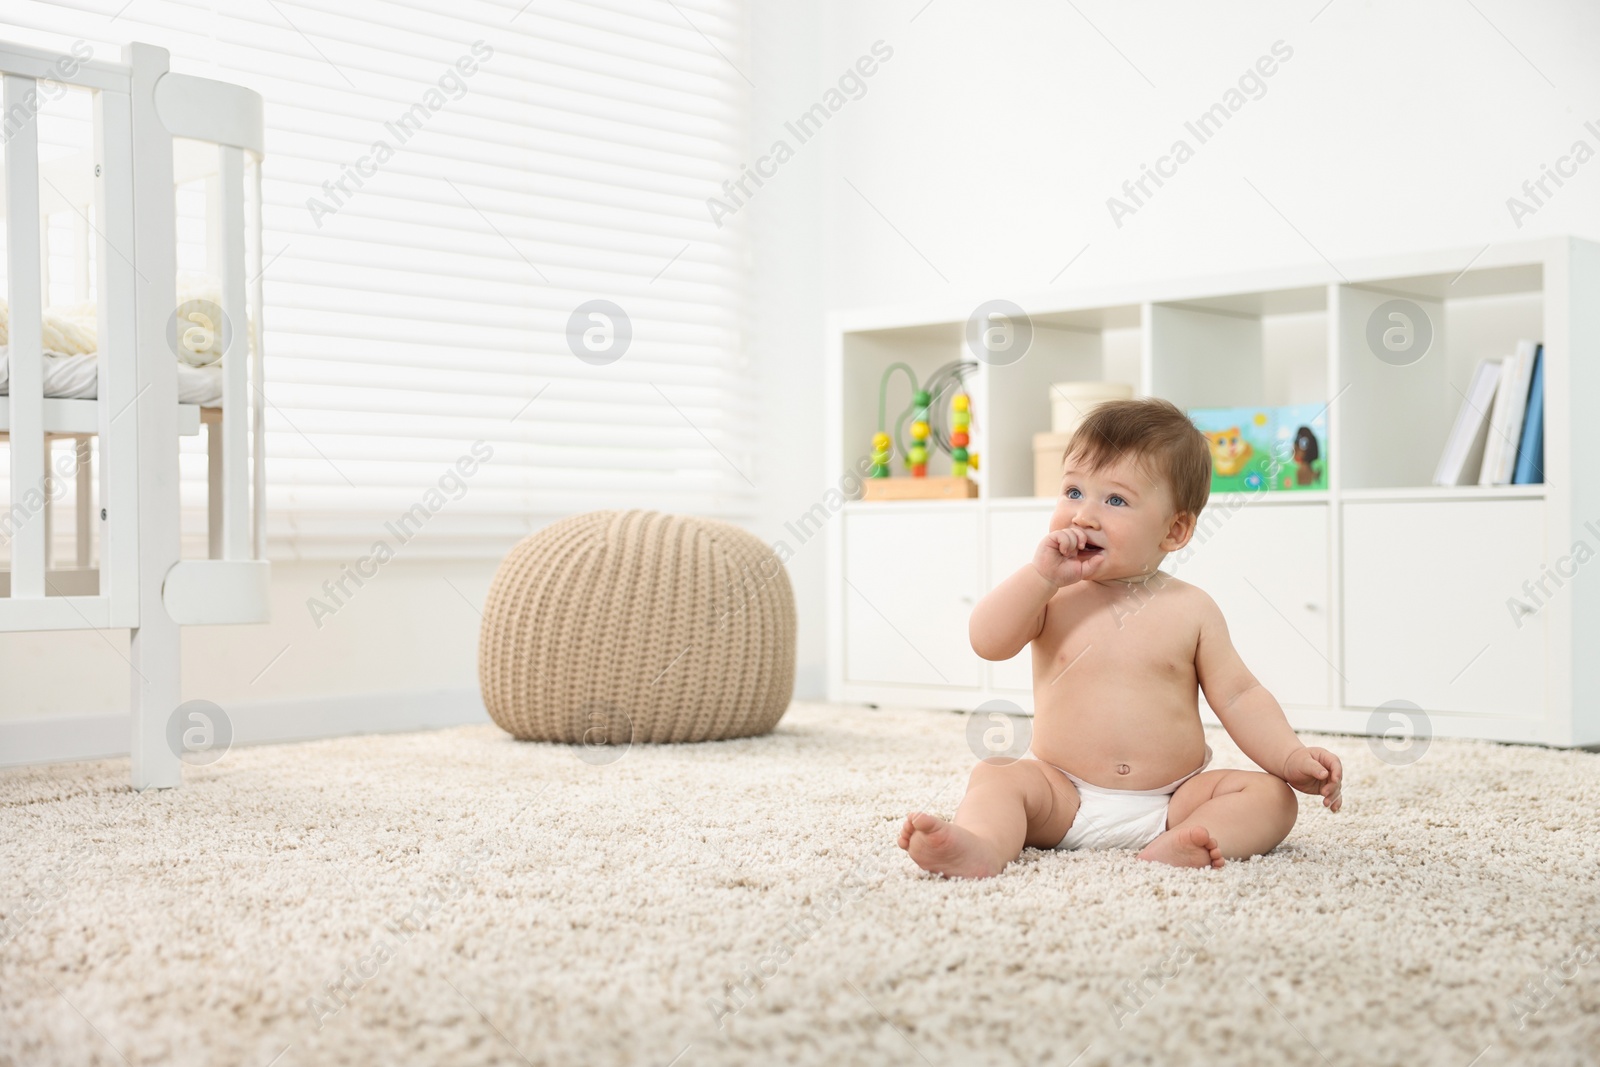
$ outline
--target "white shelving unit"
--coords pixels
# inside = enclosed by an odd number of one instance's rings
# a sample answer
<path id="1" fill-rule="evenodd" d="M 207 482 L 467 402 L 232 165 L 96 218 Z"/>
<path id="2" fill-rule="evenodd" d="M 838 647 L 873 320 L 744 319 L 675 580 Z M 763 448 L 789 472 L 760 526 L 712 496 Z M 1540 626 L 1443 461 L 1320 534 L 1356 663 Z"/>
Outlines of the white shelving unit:
<path id="1" fill-rule="evenodd" d="M 828 529 L 829 690 L 831 700 L 969 710 L 998 697 L 1032 709 L 1030 649 L 1004 664 L 982 661 L 969 647 L 966 623 L 977 598 L 1032 557 L 1055 501 L 1032 497 L 1032 434 L 1050 429 L 1048 387 L 1057 380 L 1114 379 L 1188 407 L 1328 403 L 1327 491 L 1213 496 L 1193 541 L 1163 566 L 1216 598 L 1247 664 L 1279 698 L 1295 728 L 1365 734 L 1374 708 L 1406 700 L 1426 711 L 1433 735 L 1564 746 L 1600 746 L 1600 454 L 1600 244 L 1564 238 L 1373 260 L 1113 289 L 1058 291 L 1018 300 L 1034 329 L 1026 356 L 1008 365 L 983 363 L 971 379 L 980 495 L 971 501 L 849 502 Z M 950 360 L 974 358 L 962 340 L 976 301 L 836 313 L 829 322 L 827 461 L 830 487 L 870 451 L 881 374 L 895 360 L 909 364 L 921 379 Z M 1479 358 L 1508 356 L 1522 337 L 1545 343 L 1544 485 L 1433 487 L 1432 472 Z M 1368 343 L 1368 324 L 1381 304 L 1409 300 L 1427 316 L 1434 337 L 1424 356 L 1404 366 L 1379 358 Z M 930 459 L 930 474 L 948 474 L 947 458 Z"/>

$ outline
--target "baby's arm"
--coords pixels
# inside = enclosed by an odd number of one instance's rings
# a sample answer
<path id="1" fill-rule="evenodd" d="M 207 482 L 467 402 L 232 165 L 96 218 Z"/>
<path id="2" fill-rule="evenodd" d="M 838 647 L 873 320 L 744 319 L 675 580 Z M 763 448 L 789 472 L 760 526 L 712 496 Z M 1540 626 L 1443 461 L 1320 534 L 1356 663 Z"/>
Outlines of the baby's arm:
<path id="1" fill-rule="evenodd" d="M 1037 547 L 1034 559 L 988 593 L 975 608 L 969 620 L 969 639 L 974 650 L 981 658 L 998 661 L 1011 659 L 1043 631 L 1048 602 L 1060 588 L 1083 579 L 1086 570 L 1098 563 L 1098 557 L 1086 563 L 1078 558 L 1078 551 L 1087 540 L 1083 531 L 1064 529 L 1050 532 Z"/>
<path id="2" fill-rule="evenodd" d="M 1040 573 L 1031 561 L 989 592 L 975 607 L 969 620 L 969 637 L 973 650 L 984 659 L 1002 661 L 1013 657 L 1042 632 L 1048 602 L 1060 587 Z"/>
<path id="3" fill-rule="evenodd" d="M 1199 593 L 1201 623 L 1195 663 L 1200 685 L 1213 712 L 1244 753 L 1260 767 L 1303 792 L 1320 793 L 1329 808 L 1336 812 L 1341 804 L 1342 767 L 1336 756 L 1323 749 L 1310 749 L 1301 743 L 1288 723 L 1280 704 L 1246 667 L 1232 644 L 1224 617 L 1210 596 Z"/>

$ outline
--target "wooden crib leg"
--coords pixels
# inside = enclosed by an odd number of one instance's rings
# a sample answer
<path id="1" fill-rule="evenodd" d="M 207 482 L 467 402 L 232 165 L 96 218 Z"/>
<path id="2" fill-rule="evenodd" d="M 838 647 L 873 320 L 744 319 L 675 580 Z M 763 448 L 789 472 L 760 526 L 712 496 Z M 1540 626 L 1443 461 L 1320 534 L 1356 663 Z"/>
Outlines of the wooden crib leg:
<path id="1" fill-rule="evenodd" d="M 223 510 L 224 496 L 223 481 L 224 467 L 222 423 L 220 417 L 208 418 L 212 409 L 202 409 L 202 421 L 206 423 L 208 486 L 207 494 L 208 508 L 208 559 L 224 559 L 223 528 Z"/>
<path id="2" fill-rule="evenodd" d="M 77 569 L 88 570 L 92 563 L 91 553 L 94 525 L 93 512 L 91 458 L 90 437 L 78 436 L 73 439 L 76 453 L 76 498 L 75 515 L 76 521 L 75 556 Z M 105 595 L 102 589 L 99 595 Z"/>
<path id="3" fill-rule="evenodd" d="M 50 572 L 53 566 L 54 556 L 54 499 L 53 436 L 47 433 L 44 439 L 44 467 L 47 479 L 43 513 L 45 547 L 44 548 L 44 565 L 47 589 L 50 584 Z"/>

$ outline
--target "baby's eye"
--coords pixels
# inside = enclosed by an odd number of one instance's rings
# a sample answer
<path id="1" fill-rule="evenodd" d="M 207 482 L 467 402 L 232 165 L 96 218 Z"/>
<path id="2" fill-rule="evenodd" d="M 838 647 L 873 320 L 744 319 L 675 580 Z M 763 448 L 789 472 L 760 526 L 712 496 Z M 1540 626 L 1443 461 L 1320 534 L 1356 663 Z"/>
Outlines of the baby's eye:
<path id="1" fill-rule="evenodd" d="M 1075 487 L 1069 487 L 1064 494 L 1068 499 L 1077 499 L 1081 497 L 1080 491 Z"/>
<path id="2" fill-rule="evenodd" d="M 1115 506 L 1126 506 L 1126 501 L 1119 495 L 1114 494 L 1108 498 L 1108 502 L 1113 504 Z"/>

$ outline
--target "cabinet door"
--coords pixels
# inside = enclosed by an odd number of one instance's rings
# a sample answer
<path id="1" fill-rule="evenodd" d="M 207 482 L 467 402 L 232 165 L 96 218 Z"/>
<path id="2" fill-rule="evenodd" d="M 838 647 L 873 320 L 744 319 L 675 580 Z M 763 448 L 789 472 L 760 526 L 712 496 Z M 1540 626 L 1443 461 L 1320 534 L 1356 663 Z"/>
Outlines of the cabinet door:
<path id="1" fill-rule="evenodd" d="M 1168 557 L 1163 568 L 1208 592 L 1223 613 L 1233 642 L 1246 666 L 1283 705 L 1325 707 L 1332 705 L 1330 646 L 1329 511 L 1327 504 L 1281 504 L 1245 497 L 1214 497 L 1203 514 L 1189 545 Z"/>
<path id="2" fill-rule="evenodd" d="M 1517 612 L 1513 598 L 1535 608 L 1522 586 L 1544 577 L 1544 502 L 1540 500 L 1425 502 L 1377 501 L 1345 503 L 1343 519 L 1343 618 L 1347 706 L 1373 707 L 1402 698 L 1430 711 L 1544 716 L 1546 694 L 1546 614 Z M 1546 587 L 1555 597 L 1563 594 L 1551 580 Z"/>
<path id="3" fill-rule="evenodd" d="M 1043 500 L 1035 507 L 992 511 L 988 517 L 987 568 L 984 591 L 992 589 L 1022 566 L 1031 563 L 1035 550 L 1047 531 L 1055 500 Z M 1031 646 L 1026 646 L 1010 660 L 989 663 L 989 683 L 993 688 L 1013 690 L 1032 695 L 1032 663 Z"/>
<path id="4" fill-rule="evenodd" d="M 976 508 L 902 510 L 891 502 L 880 511 L 848 511 L 844 517 L 844 567 L 845 675 L 851 681 L 979 688 L 982 660 L 971 650 L 967 625 L 980 588 L 979 517 Z"/>

